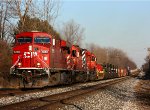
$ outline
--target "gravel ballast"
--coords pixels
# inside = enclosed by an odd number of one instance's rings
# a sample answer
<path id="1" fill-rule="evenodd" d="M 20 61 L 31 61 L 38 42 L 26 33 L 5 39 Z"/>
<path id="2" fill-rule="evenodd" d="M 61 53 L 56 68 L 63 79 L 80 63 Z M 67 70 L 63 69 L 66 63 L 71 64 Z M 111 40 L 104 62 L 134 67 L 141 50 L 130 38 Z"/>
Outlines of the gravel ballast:
<path id="1" fill-rule="evenodd" d="M 109 79 L 111 80 L 104 80 L 100 81 L 92 82 L 77 84 L 73 85 L 68 87 L 69 86 L 63 86 L 65 87 L 60 86 L 60 88 L 55 88 L 51 90 L 42 91 L 33 93 L 24 94 L 20 95 L 10 96 L 0 98 L 0 107 L 2 106 L 11 104 L 25 101 L 38 98 L 45 97 L 51 95 L 58 94 L 64 92 L 70 91 L 82 88 L 92 86 L 94 85 L 104 83 L 112 80 L 114 79 Z"/>
<path id="2" fill-rule="evenodd" d="M 146 98 L 140 97 L 140 94 L 137 94 L 134 88 L 137 83 L 139 83 L 139 80 L 134 78 L 130 78 L 130 79 L 124 81 L 111 86 L 109 86 L 86 95 L 82 96 L 82 98 L 80 98 L 80 100 L 77 99 L 73 101 L 68 101 L 64 103 L 63 102 L 64 106 L 63 108 L 57 108 L 60 110 L 149 110 L 150 106 L 150 101 L 149 97 L 144 97 Z"/>

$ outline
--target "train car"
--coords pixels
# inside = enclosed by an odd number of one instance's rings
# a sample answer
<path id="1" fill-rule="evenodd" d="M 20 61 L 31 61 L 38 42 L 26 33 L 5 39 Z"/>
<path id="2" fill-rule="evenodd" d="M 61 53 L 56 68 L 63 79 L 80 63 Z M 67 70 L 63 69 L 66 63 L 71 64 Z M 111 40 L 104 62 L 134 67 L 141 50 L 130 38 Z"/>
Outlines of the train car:
<path id="1" fill-rule="evenodd" d="M 127 76 L 129 76 L 131 72 L 130 67 L 128 65 L 126 68 L 127 72 Z"/>
<path id="2" fill-rule="evenodd" d="M 75 82 L 84 82 L 88 80 L 87 73 L 87 67 L 86 69 L 83 65 L 87 66 L 86 65 L 86 61 L 84 63 L 83 59 L 83 55 L 85 54 L 82 54 L 83 49 L 76 45 L 72 45 L 71 50 L 71 52 L 72 56 L 71 54 L 73 62 L 73 66 L 72 71 L 74 72 L 74 76 Z M 85 60 L 87 59 L 84 59 Z"/>
<path id="3" fill-rule="evenodd" d="M 22 82 L 17 82 L 20 84 L 18 85 L 22 85 L 19 83 L 23 83 L 24 85 L 28 83 L 28 84 L 32 82 L 32 86 L 33 84 L 36 76 L 37 78 L 39 77 L 44 78 L 44 77 L 49 75 L 48 69 L 50 64 L 50 57 L 49 55 L 50 51 L 48 47 L 52 44 L 51 43 L 52 39 L 51 36 L 45 33 L 40 33 L 26 32 L 24 33 L 20 33 L 20 34 L 16 36 L 16 39 L 15 44 L 13 48 L 13 56 L 12 56 L 13 61 L 13 65 L 10 70 L 10 74 L 19 79 Z"/>
<path id="4" fill-rule="evenodd" d="M 48 85 L 49 83 L 53 85 L 61 83 L 69 80 L 64 78 L 66 75 L 61 73 L 66 73 L 68 72 L 67 67 L 66 57 L 69 53 L 68 52 L 69 50 L 66 45 L 66 42 L 64 41 L 52 39 L 52 36 L 46 33 L 40 32 L 24 32 L 17 35 L 16 36 L 16 40 L 15 44 L 13 48 L 13 65 L 10 70 L 10 74 L 16 78 L 20 79 L 19 80 L 19 86 L 23 87 L 28 86 L 33 86 Z"/>
<path id="5" fill-rule="evenodd" d="M 107 63 L 108 64 L 103 64 L 104 72 L 104 79 L 108 79 L 113 78 L 121 77 L 121 70 L 122 69 L 118 68 L 118 66 Z"/>
<path id="6" fill-rule="evenodd" d="M 120 68 L 120 77 L 123 77 L 123 70 L 124 69 Z"/>
<path id="7" fill-rule="evenodd" d="M 112 66 L 112 65 L 108 63 L 103 65 L 104 69 L 104 79 L 108 79 L 113 77 L 113 73 L 111 72 L 113 71 Z"/>
<path id="8" fill-rule="evenodd" d="M 104 79 L 104 70 L 102 65 L 100 64 L 95 65 L 97 66 L 96 69 L 96 73 L 97 77 L 96 80 L 99 80 Z"/>
<path id="9" fill-rule="evenodd" d="M 50 76 L 48 77 L 48 81 L 47 85 L 51 85 L 66 84 L 71 83 L 73 82 L 72 78 L 74 74 L 73 74 L 71 70 L 74 68 L 74 62 L 72 58 L 72 53 L 71 48 L 70 50 L 71 45 L 67 45 L 67 42 L 63 40 L 57 40 L 53 39 L 53 45 L 50 47 L 49 48 L 51 52 L 50 55 L 51 56 L 50 61 L 51 61 L 50 63 L 49 70 Z"/>
<path id="10" fill-rule="evenodd" d="M 96 75 L 97 61 L 96 63 L 97 60 L 94 54 L 89 51 L 85 49 L 83 49 L 82 52 L 82 62 L 83 60 L 82 64 L 84 64 L 82 66 L 85 71 L 86 71 L 88 81 L 89 80 L 95 80 L 96 79 Z"/>
<path id="11" fill-rule="evenodd" d="M 96 80 L 96 72 L 97 62 L 95 61 L 97 61 L 96 57 L 92 52 L 91 55 L 91 60 L 90 64 L 91 62 L 90 67 L 90 80 Z"/>
<path id="12" fill-rule="evenodd" d="M 115 76 L 117 79 L 118 75 L 118 66 L 115 66 Z"/>
<path id="13" fill-rule="evenodd" d="M 106 79 L 107 78 L 108 70 L 107 66 L 104 62 L 104 64 L 102 64 L 104 76 L 103 80 L 104 79 Z"/>
<path id="14" fill-rule="evenodd" d="M 122 77 L 121 76 L 121 68 L 118 68 L 118 78 Z"/>
<path id="15" fill-rule="evenodd" d="M 114 78 L 116 74 L 115 67 L 115 65 L 111 64 L 110 65 L 110 74 L 111 72 L 110 76 L 111 74 L 110 78 Z"/>
<path id="16" fill-rule="evenodd" d="M 127 71 L 125 67 L 123 70 L 123 77 L 127 76 Z"/>

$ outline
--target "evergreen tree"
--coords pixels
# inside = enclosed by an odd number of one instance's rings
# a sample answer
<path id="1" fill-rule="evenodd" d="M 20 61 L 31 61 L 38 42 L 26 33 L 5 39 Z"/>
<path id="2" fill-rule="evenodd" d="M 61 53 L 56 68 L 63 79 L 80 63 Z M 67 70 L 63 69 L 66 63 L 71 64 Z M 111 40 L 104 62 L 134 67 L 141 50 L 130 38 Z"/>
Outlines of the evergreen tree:
<path id="1" fill-rule="evenodd" d="M 56 30 L 49 24 L 47 20 L 39 20 L 41 19 L 34 17 L 36 18 L 32 18 L 28 16 L 26 16 L 25 21 L 23 28 L 22 30 L 22 25 L 20 21 L 18 22 L 17 26 L 14 30 L 14 33 L 17 34 L 21 32 L 25 32 L 36 31 L 45 32 L 52 35 L 53 38 L 60 39 L 60 36 L 58 32 L 56 32 Z"/>

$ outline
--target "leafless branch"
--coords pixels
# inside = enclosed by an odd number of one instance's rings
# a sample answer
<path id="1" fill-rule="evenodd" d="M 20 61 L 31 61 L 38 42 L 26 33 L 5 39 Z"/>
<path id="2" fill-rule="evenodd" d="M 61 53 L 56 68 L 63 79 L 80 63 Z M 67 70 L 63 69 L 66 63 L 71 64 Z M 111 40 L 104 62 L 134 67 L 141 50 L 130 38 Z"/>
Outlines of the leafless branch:
<path id="1" fill-rule="evenodd" d="M 82 29 L 80 25 L 76 23 L 72 20 L 70 21 L 68 21 L 68 22 L 64 24 L 62 31 L 62 35 L 64 36 L 64 39 L 71 43 L 75 45 L 81 45 L 82 43 L 83 38 L 84 40 L 84 31 L 83 27 Z"/>

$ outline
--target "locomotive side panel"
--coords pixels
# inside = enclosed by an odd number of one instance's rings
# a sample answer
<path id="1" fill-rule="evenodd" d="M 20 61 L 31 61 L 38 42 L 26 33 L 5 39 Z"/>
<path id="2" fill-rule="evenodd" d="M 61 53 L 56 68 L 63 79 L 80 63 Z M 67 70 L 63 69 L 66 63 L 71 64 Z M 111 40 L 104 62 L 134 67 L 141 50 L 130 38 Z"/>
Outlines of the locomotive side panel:
<path id="1" fill-rule="evenodd" d="M 82 60 L 81 49 L 77 46 L 73 45 L 71 48 L 71 52 L 74 66 L 73 69 L 75 70 L 79 70 L 77 71 L 81 70 L 81 72 L 83 68 L 82 67 Z"/>
<path id="2" fill-rule="evenodd" d="M 62 69 L 67 69 L 67 64 L 66 60 L 67 50 L 65 50 L 61 48 L 61 46 L 60 42 L 61 44 L 60 40 L 56 40 L 54 41 L 55 43 L 51 48 L 51 56 L 50 54 L 51 58 L 51 68 Z"/>

